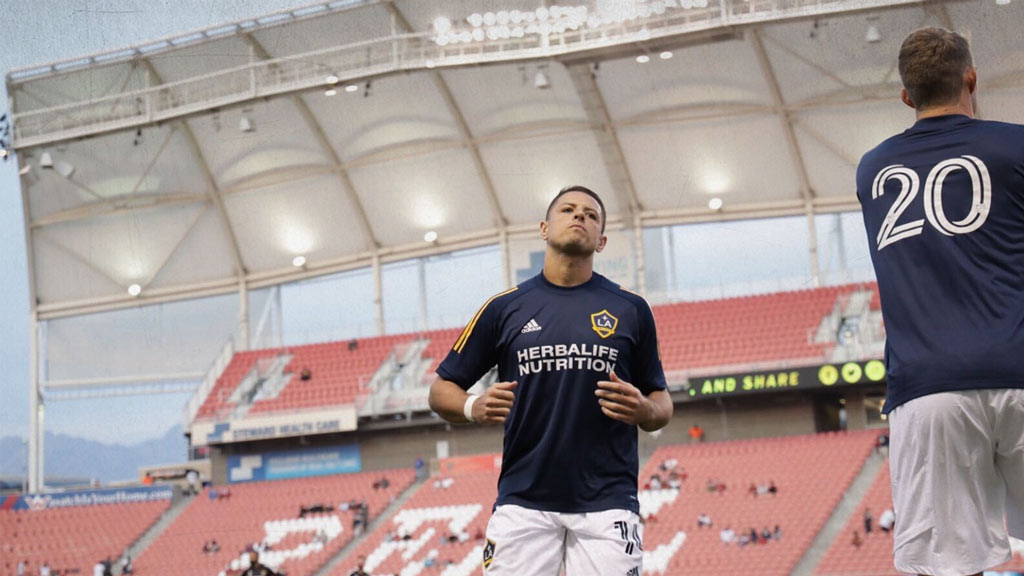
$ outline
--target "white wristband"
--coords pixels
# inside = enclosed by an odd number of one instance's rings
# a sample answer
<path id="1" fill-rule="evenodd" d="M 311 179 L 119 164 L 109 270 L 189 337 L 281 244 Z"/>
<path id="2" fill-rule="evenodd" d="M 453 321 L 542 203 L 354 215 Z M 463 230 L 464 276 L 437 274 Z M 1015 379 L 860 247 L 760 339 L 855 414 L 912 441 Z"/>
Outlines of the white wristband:
<path id="1" fill-rule="evenodd" d="M 472 414 L 472 410 L 475 403 L 480 396 L 472 394 L 467 397 L 464 407 L 463 411 L 464 415 L 469 422 L 475 422 Z"/>

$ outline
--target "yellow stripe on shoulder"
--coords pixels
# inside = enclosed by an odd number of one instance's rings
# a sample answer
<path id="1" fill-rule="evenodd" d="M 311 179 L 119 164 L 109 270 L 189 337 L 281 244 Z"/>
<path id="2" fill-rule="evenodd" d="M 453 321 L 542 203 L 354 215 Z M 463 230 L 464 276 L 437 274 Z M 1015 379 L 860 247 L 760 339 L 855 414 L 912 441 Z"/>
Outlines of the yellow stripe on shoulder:
<path id="1" fill-rule="evenodd" d="M 466 326 L 453 347 L 457 353 L 461 353 L 477 322 L 488 305 L 494 300 L 500 297 L 516 291 L 518 286 L 494 295 L 484 303 L 472 319 Z"/>

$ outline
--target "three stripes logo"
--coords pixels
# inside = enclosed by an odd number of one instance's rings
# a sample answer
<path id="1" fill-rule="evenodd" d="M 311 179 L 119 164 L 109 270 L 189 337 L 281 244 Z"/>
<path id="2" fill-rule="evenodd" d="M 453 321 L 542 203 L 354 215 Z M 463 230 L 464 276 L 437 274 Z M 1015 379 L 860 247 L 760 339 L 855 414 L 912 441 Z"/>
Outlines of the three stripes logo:
<path id="1" fill-rule="evenodd" d="M 615 521 L 614 526 L 619 532 L 621 538 L 625 544 L 625 554 L 632 555 L 634 551 L 641 552 L 643 551 L 641 540 L 639 533 L 637 524 L 629 524 L 623 521 Z"/>
<path id="2" fill-rule="evenodd" d="M 521 333 L 524 334 L 539 331 L 543 328 L 536 320 L 531 318 L 531 319 L 527 324 L 522 327 Z"/>

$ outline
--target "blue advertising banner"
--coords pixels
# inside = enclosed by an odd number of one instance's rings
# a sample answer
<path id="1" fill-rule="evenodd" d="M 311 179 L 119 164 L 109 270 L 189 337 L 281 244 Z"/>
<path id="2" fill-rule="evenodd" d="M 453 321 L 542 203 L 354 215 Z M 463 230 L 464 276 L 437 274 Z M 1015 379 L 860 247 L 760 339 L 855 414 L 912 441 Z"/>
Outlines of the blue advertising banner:
<path id="1" fill-rule="evenodd" d="M 361 471 L 361 459 L 358 445 L 346 445 L 346 446 L 265 453 L 256 455 L 228 456 L 228 476 L 231 483 L 306 477 L 357 472 Z"/>
<path id="2" fill-rule="evenodd" d="M 146 487 L 116 488 L 82 491 L 27 495 L 21 496 L 8 507 L 18 510 L 40 510 L 106 504 L 118 504 L 167 500 L 172 498 L 173 491 L 171 486 L 150 486 Z"/>

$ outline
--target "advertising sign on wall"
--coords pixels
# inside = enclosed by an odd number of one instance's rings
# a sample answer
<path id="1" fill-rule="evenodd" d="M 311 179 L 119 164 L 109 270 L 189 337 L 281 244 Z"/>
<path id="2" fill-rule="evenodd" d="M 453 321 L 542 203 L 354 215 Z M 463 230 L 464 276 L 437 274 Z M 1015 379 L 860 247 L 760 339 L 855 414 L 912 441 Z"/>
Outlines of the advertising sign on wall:
<path id="1" fill-rule="evenodd" d="M 228 460 L 228 478 L 230 482 L 242 482 L 306 477 L 357 472 L 361 471 L 361 461 L 359 448 L 356 444 L 337 447 L 275 452 L 251 455 L 231 455 Z"/>
<path id="2" fill-rule="evenodd" d="M 774 370 L 745 372 L 704 376 L 691 376 L 683 387 L 691 399 L 696 400 L 713 397 L 727 397 L 777 391 L 819 389 L 881 383 L 885 381 L 886 369 L 884 364 L 880 359 L 861 362 L 849 362 L 838 364 L 825 364 Z"/>

